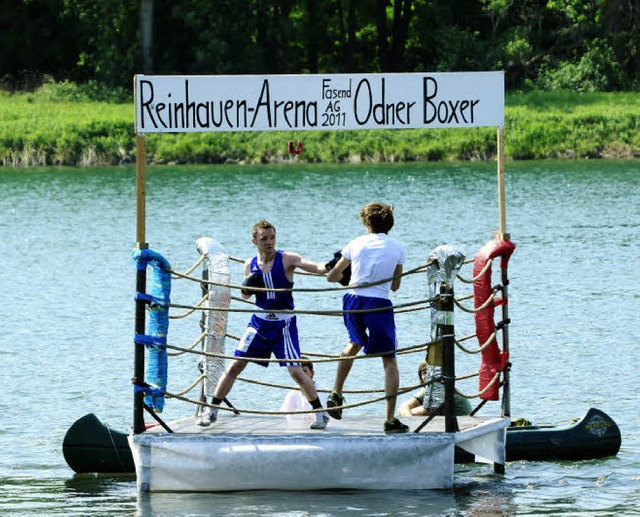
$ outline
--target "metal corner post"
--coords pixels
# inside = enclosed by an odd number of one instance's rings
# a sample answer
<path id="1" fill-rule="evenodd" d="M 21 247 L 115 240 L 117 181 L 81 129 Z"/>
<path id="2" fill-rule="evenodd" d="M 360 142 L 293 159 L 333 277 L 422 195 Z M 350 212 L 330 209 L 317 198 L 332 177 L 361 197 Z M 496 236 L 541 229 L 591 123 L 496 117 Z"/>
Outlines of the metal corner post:
<path id="1" fill-rule="evenodd" d="M 498 183 L 499 227 L 499 238 L 505 240 L 510 240 L 511 236 L 507 231 L 506 220 L 506 191 L 505 168 L 505 152 L 504 129 L 501 125 L 497 130 L 498 163 L 497 167 Z M 510 405 L 509 365 L 503 372 L 503 387 L 502 416 L 511 416 Z M 502 305 L 502 321 L 507 323 L 508 319 L 508 277 L 506 268 L 501 269 L 502 296 L 507 302 Z M 503 352 L 508 354 L 509 350 L 509 342 L 508 325 L 506 324 L 502 327 L 503 347 Z"/>
<path id="2" fill-rule="evenodd" d="M 444 387 L 444 402 L 443 411 L 445 418 L 445 432 L 453 433 L 458 431 L 457 419 L 455 413 L 455 404 L 454 400 L 455 390 L 455 343 L 453 319 L 454 303 L 454 297 L 453 289 L 443 283 L 438 302 L 438 309 L 440 314 L 444 316 L 444 321 L 438 324 L 439 329 L 438 333 L 442 340 L 443 350 L 443 361 L 442 372 Z"/>
<path id="3" fill-rule="evenodd" d="M 506 198 L 505 175 L 505 154 L 504 131 L 503 127 L 498 127 L 497 132 L 497 148 L 498 152 L 497 157 L 497 172 L 498 194 L 499 226 L 499 238 L 509 240 L 509 235 L 506 228 Z"/>
<path id="4" fill-rule="evenodd" d="M 497 130 L 497 146 L 498 150 L 497 165 L 498 193 L 499 223 L 499 230 L 498 237 L 503 240 L 510 240 L 510 235 L 507 231 L 506 220 L 506 192 L 505 169 L 505 154 L 504 127 L 500 126 Z M 503 417 L 510 417 L 510 391 L 509 364 L 503 371 L 503 391 L 501 412 Z M 508 281 L 506 268 L 501 268 L 501 280 L 503 287 L 502 293 L 503 299 L 508 301 Z M 508 325 L 506 324 L 502 327 L 503 349 L 503 353 L 508 354 L 509 349 L 508 330 Z M 502 304 L 502 322 L 508 322 L 508 303 Z M 494 472 L 501 474 L 505 473 L 505 464 L 494 463 Z"/>
<path id="5" fill-rule="evenodd" d="M 144 135 L 140 135 L 136 133 L 136 197 L 137 201 L 136 220 L 136 249 L 145 249 L 149 246 L 145 241 L 145 207 L 146 185 L 146 155 Z M 133 434 L 139 434 L 145 432 L 144 415 L 144 392 L 134 389 L 133 414 Z M 143 345 L 135 343 L 134 362 L 134 372 L 133 383 L 140 386 L 144 381 L 145 365 L 145 350 Z M 135 335 L 144 335 L 146 324 L 146 303 L 138 296 L 135 303 Z M 136 293 L 146 293 L 146 268 L 138 267 L 136 271 Z"/>

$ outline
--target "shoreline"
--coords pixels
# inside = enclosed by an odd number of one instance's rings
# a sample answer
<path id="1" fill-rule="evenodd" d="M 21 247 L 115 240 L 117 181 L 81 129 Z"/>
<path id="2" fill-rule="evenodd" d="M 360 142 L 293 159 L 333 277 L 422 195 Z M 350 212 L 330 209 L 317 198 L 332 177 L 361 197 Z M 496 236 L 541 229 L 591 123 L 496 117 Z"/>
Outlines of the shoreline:
<path id="1" fill-rule="evenodd" d="M 235 165 L 240 167 L 262 165 L 331 164 L 372 164 L 395 163 L 442 163 L 495 162 L 497 158 L 496 154 L 479 157 L 482 153 L 479 149 L 474 156 L 437 159 L 414 157 L 407 159 L 398 158 L 392 154 L 383 156 L 377 153 L 373 155 L 354 155 L 345 157 L 335 161 L 308 160 L 299 156 L 292 158 L 280 153 L 271 156 L 263 156 L 257 161 L 239 158 L 224 158 L 202 161 L 194 161 L 187 159 L 158 160 L 150 158 L 146 162 L 147 166 L 158 166 Z M 79 162 L 50 161 L 42 154 L 27 150 L 25 154 L 14 152 L 0 160 L 0 168 L 11 169 L 46 167 L 123 167 L 135 165 L 135 150 L 130 154 L 115 161 L 111 158 L 100 158 L 92 147 L 82 151 L 83 158 Z M 506 155 L 506 162 L 548 161 L 611 160 L 640 160 L 640 148 L 633 149 L 629 146 L 618 146 L 611 149 L 605 148 L 601 152 L 582 156 L 572 152 L 563 150 L 552 152 L 550 156 L 516 158 Z"/>
<path id="2" fill-rule="evenodd" d="M 496 161 L 496 127 L 466 129 L 405 129 L 348 131 L 306 131 L 190 133 L 151 134 L 146 137 L 146 155 L 148 165 L 241 165 L 300 163 L 363 163 Z M 605 159 L 628 160 L 640 158 L 640 96 L 635 92 L 601 93 L 530 92 L 508 94 L 505 100 L 505 155 L 507 161 Z M 8 168 L 51 166 L 124 166 L 134 164 L 136 155 L 132 103 L 118 104 L 113 103 L 57 101 L 31 94 L 11 94 L 0 91 L 0 166 Z M 290 140 L 305 144 L 301 155 L 290 155 L 287 148 Z"/>

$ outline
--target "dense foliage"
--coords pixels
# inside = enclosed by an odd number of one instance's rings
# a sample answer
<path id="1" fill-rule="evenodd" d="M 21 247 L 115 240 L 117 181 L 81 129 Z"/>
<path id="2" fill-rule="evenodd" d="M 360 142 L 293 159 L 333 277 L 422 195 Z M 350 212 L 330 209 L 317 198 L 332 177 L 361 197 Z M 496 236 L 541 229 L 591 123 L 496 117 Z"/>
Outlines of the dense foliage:
<path id="1" fill-rule="evenodd" d="M 303 73 L 506 70 L 507 90 L 528 89 L 587 91 L 635 90 L 640 84 L 640 0 L 326 0 L 82 0 L 6 0 L 0 4 L 0 76 L 4 89 L 30 90 L 41 85 L 46 76 L 58 82 L 107 85 L 110 91 L 130 91 L 134 73 L 193 74 Z M 103 88 L 93 88 L 98 95 Z"/>
<path id="2" fill-rule="evenodd" d="M 151 163 L 210 163 L 343 162 L 472 160 L 494 159 L 496 155 L 496 128 L 365 131 L 311 131 L 297 133 L 295 137 L 304 141 L 304 152 L 299 156 L 290 156 L 286 147 L 291 135 L 286 132 L 152 134 L 147 136 L 147 157 Z M 0 165 L 10 166 L 128 164 L 135 161 L 135 142 L 133 132 L 133 104 L 125 103 L 87 101 L 94 90 L 86 91 L 70 83 L 50 84 L 33 93 L 0 94 Z M 640 158 L 640 96 L 634 93 L 530 93 L 507 94 L 505 114 L 506 155 L 510 159 Z"/>

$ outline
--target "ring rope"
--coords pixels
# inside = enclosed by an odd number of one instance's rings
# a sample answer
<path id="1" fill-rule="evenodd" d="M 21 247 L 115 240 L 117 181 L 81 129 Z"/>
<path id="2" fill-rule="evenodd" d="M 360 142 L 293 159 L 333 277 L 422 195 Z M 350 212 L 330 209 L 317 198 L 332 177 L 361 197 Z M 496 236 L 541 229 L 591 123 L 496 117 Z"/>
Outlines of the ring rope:
<path id="1" fill-rule="evenodd" d="M 298 271 L 297 274 L 305 275 L 310 276 L 325 276 L 315 273 L 307 272 L 303 270 L 302 271 Z M 233 261 L 241 263 L 245 263 L 247 259 L 242 259 L 237 257 L 231 256 L 229 256 L 229 259 Z M 424 267 L 425 267 L 431 263 L 433 261 L 429 261 Z M 185 274 L 189 274 L 192 270 L 188 272 Z"/>
<path id="2" fill-rule="evenodd" d="M 335 358 L 336 357 L 340 357 L 340 355 L 332 354 L 313 353 L 311 352 L 301 352 L 301 355 L 315 357 L 331 357 Z"/>
<path id="3" fill-rule="evenodd" d="M 241 309 L 226 307 L 204 307 L 192 306 L 180 304 L 168 303 L 167 306 L 172 308 L 200 310 L 227 312 L 266 314 L 289 314 L 294 315 L 301 314 L 331 316 L 340 316 L 344 314 L 357 314 L 379 312 L 404 308 L 435 301 L 438 297 L 391 306 L 382 307 L 370 309 L 350 310 L 337 310 L 316 311 L 293 309 L 275 309 L 271 310 L 261 309 Z"/>
<path id="4" fill-rule="evenodd" d="M 243 377 L 237 377 L 238 380 L 252 384 L 275 388 L 300 391 L 299 386 L 290 386 L 279 384 L 271 383 Z M 350 394 L 358 394 L 377 393 L 384 392 L 384 388 L 379 388 L 377 389 L 346 390 L 343 390 L 343 393 Z M 329 393 L 333 390 L 330 389 L 316 388 L 316 391 L 323 393 Z M 408 386 L 406 387 L 400 387 L 399 390 L 414 389 L 414 388 Z"/>
<path id="5" fill-rule="evenodd" d="M 469 335 L 465 336 L 464 336 L 458 339 L 459 342 L 465 341 L 477 337 L 477 334 L 475 333 Z"/>
<path id="6" fill-rule="evenodd" d="M 499 378 L 501 372 L 496 372 L 496 373 L 492 379 L 486 387 L 482 390 L 472 395 L 465 394 L 461 392 L 456 388 L 455 390 L 457 394 L 458 394 L 464 398 L 468 399 L 477 398 L 479 397 L 491 388 Z"/>
<path id="7" fill-rule="evenodd" d="M 425 305 L 425 306 L 409 308 L 402 308 L 398 310 L 394 310 L 394 314 L 399 314 L 412 312 L 416 312 L 418 311 L 431 309 L 431 305 Z"/>
<path id="8" fill-rule="evenodd" d="M 165 395 L 168 398 L 174 398 L 181 401 L 222 410 L 249 414 L 268 415 L 304 414 L 311 413 L 325 412 L 326 408 L 287 412 L 279 411 L 249 410 L 251 409 L 229 408 L 227 407 L 194 400 L 177 394 L 166 392 Z M 393 395 L 385 395 L 356 403 L 339 406 L 335 406 L 335 409 L 348 409 L 375 403 L 391 397 L 396 397 L 414 390 L 423 384 L 419 384 L 411 387 L 400 389 Z"/>
<path id="9" fill-rule="evenodd" d="M 458 381 L 466 380 L 472 378 L 480 376 L 478 372 L 474 372 L 472 373 L 456 377 L 455 380 Z"/>
<path id="10" fill-rule="evenodd" d="M 441 342 L 441 339 L 436 339 L 431 341 L 398 349 L 396 351 L 397 355 L 401 355 L 414 352 L 415 351 L 421 351 L 427 348 L 432 344 L 436 344 Z"/>
<path id="11" fill-rule="evenodd" d="M 281 389 L 301 391 L 298 386 L 285 385 L 273 383 L 242 377 L 237 377 L 237 380 L 251 384 Z M 357 394 L 378 393 L 385 392 L 384 388 L 378 388 L 374 389 L 345 390 L 341 393 L 350 394 Z M 421 383 L 417 385 L 401 387 L 398 389 L 398 393 L 405 393 L 423 386 L 427 386 L 437 381 L 436 378 L 425 383 Z M 464 380 L 478 376 L 478 373 L 473 373 L 454 378 L 457 381 Z M 189 388 L 178 395 L 182 395 L 191 389 L 203 378 L 204 374 Z M 316 388 L 317 391 L 323 393 L 329 393 L 333 390 L 328 389 Z M 474 398 L 477 396 L 470 395 L 472 396 L 465 395 L 456 389 L 457 393 L 466 398 Z"/>
<path id="12" fill-rule="evenodd" d="M 251 291 L 266 292 L 321 292 L 340 291 L 350 289 L 357 289 L 379 285 L 392 281 L 397 278 L 401 278 L 408 275 L 420 272 L 428 266 L 433 261 L 430 261 L 425 264 L 418 266 L 410 270 L 388 278 L 374 282 L 360 284 L 356 286 L 346 286 L 323 288 L 275 288 L 277 289 L 252 287 Z M 173 274 L 199 283 L 235 289 L 246 289 L 246 286 L 234 284 L 228 284 L 199 278 L 177 272 L 173 270 L 168 270 Z"/>
<path id="13" fill-rule="evenodd" d="M 461 345 L 457 339 L 455 342 L 459 349 L 469 354 L 476 354 L 482 352 L 485 348 L 489 346 L 498 333 L 494 329 L 494 332 L 490 335 L 482 346 L 475 350 L 470 350 Z"/>
<path id="14" fill-rule="evenodd" d="M 243 303 L 254 305 L 255 305 L 255 302 L 250 300 L 239 297 L 231 296 L 231 300 L 239 301 Z"/>
<path id="15" fill-rule="evenodd" d="M 280 310 L 273 311 L 259 310 L 226 309 L 229 312 L 280 313 L 328 315 L 339 315 L 347 313 L 362 313 L 393 309 L 396 313 L 411 312 L 431 308 L 430 305 L 419 307 L 414 305 L 433 302 L 437 297 L 430 299 L 377 309 L 353 311 L 320 311 Z M 256 291 L 275 292 L 316 292 L 337 291 L 353 288 L 359 288 L 377 285 L 390 281 L 397 277 L 407 276 L 424 270 L 432 261 L 382 281 L 356 286 L 346 286 L 338 288 L 310 289 L 277 289 L 255 288 Z M 174 356 L 190 353 L 226 359 L 265 362 L 282 362 L 278 359 L 246 358 L 196 351 L 192 350 L 207 336 L 205 331 L 186 349 L 172 345 L 166 347 L 179 351 L 167 355 Z M 224 284 L 189 276 L 209 255 L 205 254 L 185 273 L 171 271 L 173 278 L 185 278 L 199 283 L 239 289 L 245 287 L 232 284 Z M 359 356 L 341 356 L 304 352 L 309 356 L 325 358 L 313 360 L 315 362 L 329 362 L 370 358 L 389 355 L 393 351 Z M 232 409 L 189 399 L 183 396 L 204 380 L 205 375 L 201 374 L 190 386 L 178 393 L 166 393 L 167 397 L 219 409 L 228 410 Z M 173 319 L 184 318 L 199 309 L 225 311 L 224 308 L 206 308 L 200 307 L 209 296 L 205 295 L 195 306 L 187 306 L 176 304 L 167 304 L 171 307 L 189 309 L 185 313 L 169 317 Z M 493 292 L 483 305 L 475 309 L 467 309 L 458 302 L 474 297 L 470 295 L 453 300 L 463 312 L 476 313 L 484 309 L 492 302 L 500 288 L 494 288 Z M 455 340 L 456 345 L 466 353 L 477 354 L 490 345 L 496 335 L 496 330 L 478 350 L 468 350 L 459 343 L 476 336 L 475 334 Z M 470 399 L 479 397 L 491 388 L 500 377 L 500 372 L 497 372 L 487 386 L 481 391 L 474 395 L 465 394 L 456 388 L 455 392 L 463 398 Z M 322 412 L 325 408 L 305 411 L 283 412 L 248 410 L 236 410 L 251 414 L 301 414 Z M 395 350 L 396 355 L 406 354 L 424 350 L 431 344 L 441 341 L 436 340 L 431 342 Z M 300 390 L 299 388 L 238 377 L 241 381 L 275 388 Z M 389 397 L 385 395 L 362 402 L 340 406 L 335 409 L 347 409 L 377 402 Z M 463 283 L 472 283 L 483 276 L 491 265 L 491 258 L 481 272 L 470 281 L 456 275 Z M 384 392 L 384 388 L 364 390 L 345 390 L 344 393 L 354 394 L 375 393 Z M 399 388 L 395 396 L 407 393 L 425 384 L 421 383 L 417 385 Z M 478 376 L 478 372 L 455 378 L 461 380 Z M 234 300 L 255 305 L 253 301 L 231 296 Z M 298 273 L 316 276 L 325 276 L 302 271 Z M 236 335 L 224 334 L 229 338 L 240 340 Z M 232 261 L 244 262 L 244 260 L 229 256 Z M 326 389 L 318 389 L 319 392 L 331 392 Z M 472 258 L 463 264 L 473 262 Z M 435 380 L 425 383 L 431 384 Z"/>
<path id="16" fill-rule="evenodd" d="M 492 303 L 498 291 L 502 289 L 499 287 L 493 289 L 492 293 L 484 303 L 479 307 L 474 309 L 470 309 L 465 307 L 459 303 L 455 298 L 454 302 L 462 311 L 469 313 L 476 313 L 480 312 L 488 307 L 490 303 Z"/>
<path id="17" fill-rule="evenodd" d="M 229 255 L 228 258 L 232 261 L 233 261 L 244 264 L 245 263 L 247 259 L 244 259 L 236 257 Z M 304 275 L 317 276 L 321 276 L 314 273 L 310 273 L 305 271 L 301 271 L 297 273 L 299 273 Z"/>
<path id="18" fill-rule="evenodd" d="M 202 382 L 205 377 L 205 374 L 203 373 L 188 387 L 181 391 L 176 394 L 181 396 L 189 392 L 201 382 Z"/>
<path id="19" fill-rule="evenodd" d="M 194 350 L 174 345 L 166 344 L 165 346 L 169 349 L 178 350 L 198 355 L 209 357 L 233 360 L 243 360 L 249 362 L 265 362 L 274 363 L 278 362 L 293 363 L 304 363 L 304 359 L 279 359 L 231 356 L 227 355 Z M 410 351 L 420 351 L 419 349 L 426 346 L 431 343 L 414 345 L 391 351 L 381 352 L 373 354 L 346 356 L 332 356 L 329 358 L 313 360 L 315 363 L 326 362 L 334 362 L 346 360 L 356 360 L 387 356 L 394 353 L 398 354 L 407 353 Z M 438 342 L 439 340 L 430 342 L 433 343 Z"/>
<path id="20" fill-rule="evenodd" d="M 462 277 L 459 275 L 456 277 L 464 283 L 471 284 L 473 283 L 482 277 L 487 271 L 491 265 L 493 260 L 494 259 L 489 259 L 486 263 L 482 270 L 476 276 L 471 278 L 472 279 L 466 279 Z M 473 262 L 474 259 L 472 259 L 468 262 Z M 465 261 L 466 265 L 467 261 Z"/>
<path id="21" fill-rule="evenodd" d="M 208 259 L 208 253 L 206 253 L 200 256 L 200 257 L 193 266 L 186 271 L 180 276 L 172 274 L 172 279 L 180 279 L 184 277 L 184 275 L 190 275 L 207 257 Z"/>
<path id="22" fill-rule="evenodd" d="M 184 306 L 181 308 L 189 308 L 186 312 L 176 315 L 170 315 L 168 319 L 181 319 L 186 317 L 190 315 L 197 310 L 202 308 L 202 304 L 208 299 L 208 295 L 204 295 L 194 306 Z M 172 306 L 169 303 L 168 306 Z"/>
<path id="23" fill-rule="evenodd" d="M 187 350 L 191 350 L 200 343 L 201 343 L 204 338 L 207 334 L 206 330 L 205 332 L 202 332 L 200 336 L 190 345 L 185 349 Z M 178 356 L 183 354 L 187 352 L 185 351 L 180 351 L 176 352 L 168 352 L 167 355 L 170 356 Z"/>

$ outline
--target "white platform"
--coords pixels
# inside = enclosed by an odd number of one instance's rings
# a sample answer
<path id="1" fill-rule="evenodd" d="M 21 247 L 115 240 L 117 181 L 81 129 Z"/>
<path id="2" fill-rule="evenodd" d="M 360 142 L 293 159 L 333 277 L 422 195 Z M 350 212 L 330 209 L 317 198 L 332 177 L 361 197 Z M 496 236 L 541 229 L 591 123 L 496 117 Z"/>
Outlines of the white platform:
<path id="1" fill-rule="evenodd" d="M 436 417 L 419 433 L 387 435 L 382 432 L 382 419 L 369 417 L 347 417 L 338 421 L 332 419 L 325 431 L 310 430 L 306 419 L 288 420 L 281 416 L 233 416 L 223 412 L 218 421 L 210 427 L 200 427 L 190 418 L 168 423 L 175 433 L 168 433 L 158 426 L 143 434 L 130 436 L 129 440 L 135 463 L 139 491 L 227 491 L 257 489 L 303 490 L 330 489 L 450 489 L 454 482 L 454 450 L 456 445 L 493 463 L 504 464 L 506 427 L 510 424 L 508 418 L 458 417 L 459 433 L 444 433 L 444 417 Z M 420 417 L 402 418 L 413 430 L 425 420 Z"/>

